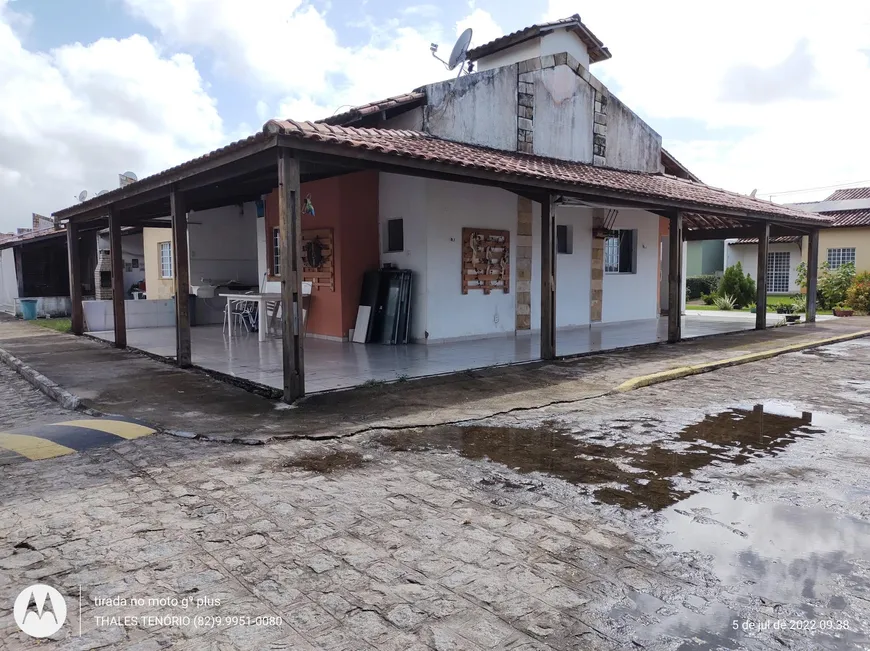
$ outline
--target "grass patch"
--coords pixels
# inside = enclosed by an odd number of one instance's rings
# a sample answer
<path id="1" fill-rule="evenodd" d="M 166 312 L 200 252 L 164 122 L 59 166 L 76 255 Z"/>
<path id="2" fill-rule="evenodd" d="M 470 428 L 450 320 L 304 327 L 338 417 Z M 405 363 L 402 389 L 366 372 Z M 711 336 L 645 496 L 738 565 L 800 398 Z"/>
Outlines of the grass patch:
<path id="1" fill-rule="evenodd" d="M 768 296 L 768 308 L 783 304 L 791 304 L 795 300 L 790 296 Z M 706 305 L 702 303 L 694 302 L 689 302 L 686 306 L 686 310 L 701 311 L 714 311 L 718 309 L 715 305 Z M 817 309 L 817 315 L 833 315 L 832 310 L 827 310 Z M 743 308 L 735 311 L 749 312 L 749 308 Z"/>
<path id="2" fill-rule="evenodd" d="M 71 318 L 48 318 L 46 319 L 37 319 L 31 322 L 43 327 L 66 333 L 70 332 L 71 328 Z"/>

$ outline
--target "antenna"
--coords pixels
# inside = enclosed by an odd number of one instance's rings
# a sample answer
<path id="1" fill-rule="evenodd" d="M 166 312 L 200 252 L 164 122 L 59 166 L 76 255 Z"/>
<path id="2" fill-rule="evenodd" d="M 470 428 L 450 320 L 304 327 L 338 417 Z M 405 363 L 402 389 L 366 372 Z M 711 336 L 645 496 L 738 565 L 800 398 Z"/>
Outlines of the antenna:
<path id="1" fill-rule="evenodd" d="M 88 195 L 88 194 L 87 190 L 83 190 L 78 194 L 78 198 L 77 196 L 79 202 L 83 202 L 87 199 Z"/>
<path id="2" fill-rule="evenodd" d="M 438 44 L 433 42 L 430 46 L 430 51 L 433 57 L 440 61 L 446 66 L 448 70 L 454 70 L 458 65 L 459 69 L 458 78 L 461 74 L 465 67 L 466 57 L 467 52 L 472 36 L 472 29 L 468 28 L 461 33 L 452 50 L 447 62 L 437 56 Z"/>

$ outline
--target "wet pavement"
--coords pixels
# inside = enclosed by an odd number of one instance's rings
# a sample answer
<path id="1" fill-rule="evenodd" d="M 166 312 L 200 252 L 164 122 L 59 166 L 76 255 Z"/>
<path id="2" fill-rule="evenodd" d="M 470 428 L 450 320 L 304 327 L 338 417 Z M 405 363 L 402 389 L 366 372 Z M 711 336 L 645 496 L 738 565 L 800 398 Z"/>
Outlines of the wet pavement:
<path id="1" fill-rule="evenodd" d="M 159 435 L 69 457 L 14 466 L 0 485 L 0 586 L 6 599 L 36 579 L 60 588 L 77 610 L 79 585 L 84 594 L 83 638 L 76 636 L 78 620 L 60 634 L 56 648 L 213 649 L 656 649 L 867 649 L 870 643 L 870 342 L 858 340 L 593 400 L 511 412 L 469 425 L 382 431 L 342 440 L 244 447 L 185 441 Z M 156 595 L 221 600 L 220 606 L 158 610 L 100 603 L 102 597 Z M 253 618 L 260 626 L 232 619 L 208 628 L 173 623 L 155 626 L 94 619 L 161 613 Z M 0 648 L 25 649 L 31 646 L 4 612 L 0 617 Z"/>

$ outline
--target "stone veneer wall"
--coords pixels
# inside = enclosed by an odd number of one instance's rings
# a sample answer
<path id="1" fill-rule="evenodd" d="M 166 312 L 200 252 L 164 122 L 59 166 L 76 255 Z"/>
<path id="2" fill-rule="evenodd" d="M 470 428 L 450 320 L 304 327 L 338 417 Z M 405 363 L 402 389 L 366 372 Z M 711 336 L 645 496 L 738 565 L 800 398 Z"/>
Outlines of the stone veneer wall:
<path id="1" fill-rule="evenodd" d="M 531 283 L 532 261 L 532 201 L 526 198 L 517 196 L 517 235 L 514 247 L 516 252 L 516 330 L 531 330 Z"/>
<path id="2" fill-rule="evenodd" d="M 534 94 L 535 72 L 565 64 L 594 89 L 595 99 L 593 122 L 593 165 L 604 166 L 606 162 L 607 110 L 609 95 L 607 88 L 570 54 L 566 53 L 551 54 L 523 61 L 517 64 L 517 151 L 530 154 L 534 153 Z"/>
<path id="3" fill-rule="evenodd" d="M 603 287 L 604 265 L 604 238 L 599 236 L 603 231 L 605 220 L 603 209 L 593 209 L 593 235 L 592 242 L 591 263 L 590 314 L 590 322 L 601 322 L 603 310 Z"/>

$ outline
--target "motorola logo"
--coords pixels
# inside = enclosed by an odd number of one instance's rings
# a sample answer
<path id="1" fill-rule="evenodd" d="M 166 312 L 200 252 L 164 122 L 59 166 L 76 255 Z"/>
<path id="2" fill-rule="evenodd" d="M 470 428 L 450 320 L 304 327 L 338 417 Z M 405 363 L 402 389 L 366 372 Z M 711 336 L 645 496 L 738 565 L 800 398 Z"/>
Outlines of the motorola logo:
<path id="1" fill-rule="evenodd" d="M 25 634 L 37 638 L 44 638 L 53 635 L 63 626 L 67 613 L 67 608 L 64 598 L 55 588 L 42 584 L 35 584 L 24 589 L 17 597 L 14 604 L 14 619 L 18 626 Z"/>

